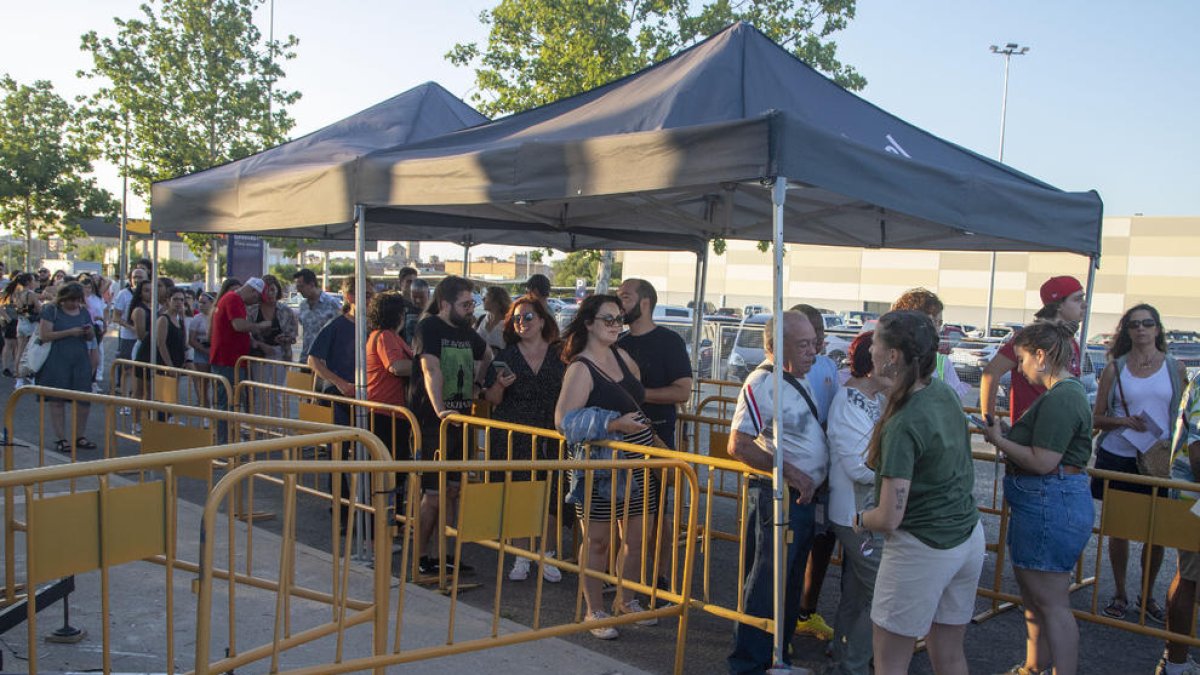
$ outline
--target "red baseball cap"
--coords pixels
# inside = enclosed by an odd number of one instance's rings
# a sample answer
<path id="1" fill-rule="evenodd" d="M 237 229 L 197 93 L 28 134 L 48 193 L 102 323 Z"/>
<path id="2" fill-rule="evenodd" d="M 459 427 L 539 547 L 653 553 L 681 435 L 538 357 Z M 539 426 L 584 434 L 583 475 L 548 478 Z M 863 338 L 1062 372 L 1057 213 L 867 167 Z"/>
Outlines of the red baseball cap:
<path id="1" fill-rule="evenodd" d="M 1063 300 L 1074 293 L 1083 290 L 1081 283 L 1075 278 L 1071 276 L 1059 276 L 1048 279 L 1040 288 L 1040 296 L 1044 306 L 1055 302 Z"/>

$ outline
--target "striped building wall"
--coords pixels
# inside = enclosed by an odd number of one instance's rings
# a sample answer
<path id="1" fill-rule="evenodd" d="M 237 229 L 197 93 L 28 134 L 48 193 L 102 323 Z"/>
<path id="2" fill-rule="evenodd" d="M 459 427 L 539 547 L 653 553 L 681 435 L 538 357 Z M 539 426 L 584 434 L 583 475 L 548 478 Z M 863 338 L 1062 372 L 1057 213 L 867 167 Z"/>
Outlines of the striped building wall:
<path id="1" fill-rule="evenodd" d="M 784 265 L 784 290 L 789 302 L 805 301 L 837 311 L 856 309 L 879 310 L 911 287 L 924 286 L 937 292 L 946 305 L 946 321 L 981 325 L 985 319 L 990 257 L 989 253 L 880 250 L 788 245 Z M 1104 218 L 1101 264 L 1093 292 L 1091 333 L 1110 331 L 1126 307 L 1148 301 L 1160 310 L 1168 327 L 1200 331 L 1200 217 L 1132 217 Z M 1002 253 L 997 255 L 993 321 L 1029 321 L 1041 306 L 1038 289 L 1048 277 L 1069 273 L 1086 282 L 1088 260 L 1076 255 L 1049 253 Z M 710 255 L 706 300 L 720 306 L 741 307 L 748 304 L 769 304 L 771 293 L 771 257 L 752 242 L 730 242 L 724 255 Z M 654 284 L 663 303 L 684 304 L 692 299 L 696 260 L 692 254 L 625 252 L 623 276 L 642 277 Z"/>

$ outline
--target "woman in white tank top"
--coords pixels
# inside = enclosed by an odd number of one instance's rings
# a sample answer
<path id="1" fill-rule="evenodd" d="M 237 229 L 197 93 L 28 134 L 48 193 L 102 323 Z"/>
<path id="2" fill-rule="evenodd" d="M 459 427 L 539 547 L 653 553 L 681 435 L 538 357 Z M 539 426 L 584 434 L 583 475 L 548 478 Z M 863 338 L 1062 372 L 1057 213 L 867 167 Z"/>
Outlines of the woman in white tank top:
<path id="1" fill-rule="evenodd" d="M 1169 438 L 1173 428 L 1172 420 L 1187 380 L 1185 368 L 1169 356 L 1159 313 L 1151 305 L 1139 304 L 1128 310 L 1119 322 L 1109 354 L 1109 362 L 1100 379 L 1094 411 L 1094 425 L 1102 431 L 1096 446 L 1095 469 L 1137 474 L 1137 453 L 1146 451 L 1159 440 Z M 1123 539 L 1109 538 L 1109 554 L 1115 585 L 1115 594 L 1103 611 L 1113 618 L 1124 618 L 1129 604 L 1126 588 L 1126 571 L 1129 555 L 1129 542 Z M 1149 567 L 1143 566 L 1142 575 L 1149 578 L 1149 587 L 1153 589 L 1163 557 L 1163 547 L 1153 546 Z M 1162 625 L 1165 620 L 1165 611 L 1152 597 L 1145 601 L 1147 620 Z M 1150 494 L 1149 486 L 1112 481 L 1108 489 Z M 1095 498 L 1102 499 L 1103 481 L 1093 479 L 1092 492 Z M 1137 557 L 1144 561 L 1144 552 Z"/>

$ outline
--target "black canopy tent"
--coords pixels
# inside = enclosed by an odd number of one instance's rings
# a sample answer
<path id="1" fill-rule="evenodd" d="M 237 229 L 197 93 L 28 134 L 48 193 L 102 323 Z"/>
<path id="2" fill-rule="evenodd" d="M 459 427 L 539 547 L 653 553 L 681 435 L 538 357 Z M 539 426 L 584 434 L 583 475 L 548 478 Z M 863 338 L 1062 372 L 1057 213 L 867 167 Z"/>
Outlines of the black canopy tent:
<path id="1" fill-rule="evenodd" d="M 837 86 L 746 24 L 736 25 L 661 63 L 598 89 L 503 119 L 406 145 L 372 152 L 353 162 L 355 236 L 385 239 L 428 239 L 573 248 L 588 247 L 672 248 L 696 251 L 703 262 L 708 239 L 717 237 L 774 241 L 774 310 L 782 311 L 782 243 L 941 250 L 1064 251 L 1099 259 L 1102 205 L 1096 192 L 1067 193 L 904 122 Z M 352 229 L 344 210 L 340 219 L 213 221 L 199 223 L 199 231 L 316 228 L 326 237 L 349 236 Z M 776 490 L 776 522 L 782 524 L 782 491 Z M 159 185 L 155 185 L 155 229 L 159 229 Z M 782 485 L 782 465 L 776 465 L 777 486 Z M 782 323 L 776 322 L 776 341 L 782 341 Z M 777 600 L 777 619 L 782 616 L 782 595 Z"/>

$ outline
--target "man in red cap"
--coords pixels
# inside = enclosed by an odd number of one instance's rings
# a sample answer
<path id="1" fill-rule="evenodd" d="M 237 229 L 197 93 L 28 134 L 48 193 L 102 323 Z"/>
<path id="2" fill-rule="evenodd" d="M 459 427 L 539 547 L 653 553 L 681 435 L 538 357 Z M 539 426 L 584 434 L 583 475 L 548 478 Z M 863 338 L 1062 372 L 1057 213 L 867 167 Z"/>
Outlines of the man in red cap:
<path id="1" fill-rule="evenodd" d="M 1011 421 L 1014 422 L 1020 418 L 1038 396 L 1044 393 L 1045 389 L 1028 381 L 1020 372 L 1011 338 L 997 353 L 982 374 L 980 389 L 980 407 L 986 414 L 995 415 L 996 392 L 999 381 L 1005 372 L 1011 372 L 1010 401 Z M 1044 306 L 1035 315 L 1038 320 L 1066 322 L 1077 330 L 1084 317 L 1087 308 L 1084 290 L 1080 282 L 1072 276 L 1057 276 L 1049 279 L 1040 287 L 1040 296 Z M 1074 344 L 1074 355 L 1068 370 L 1076 377 L 1081 376 L 1080 347 L 1077 339 Z"/>

